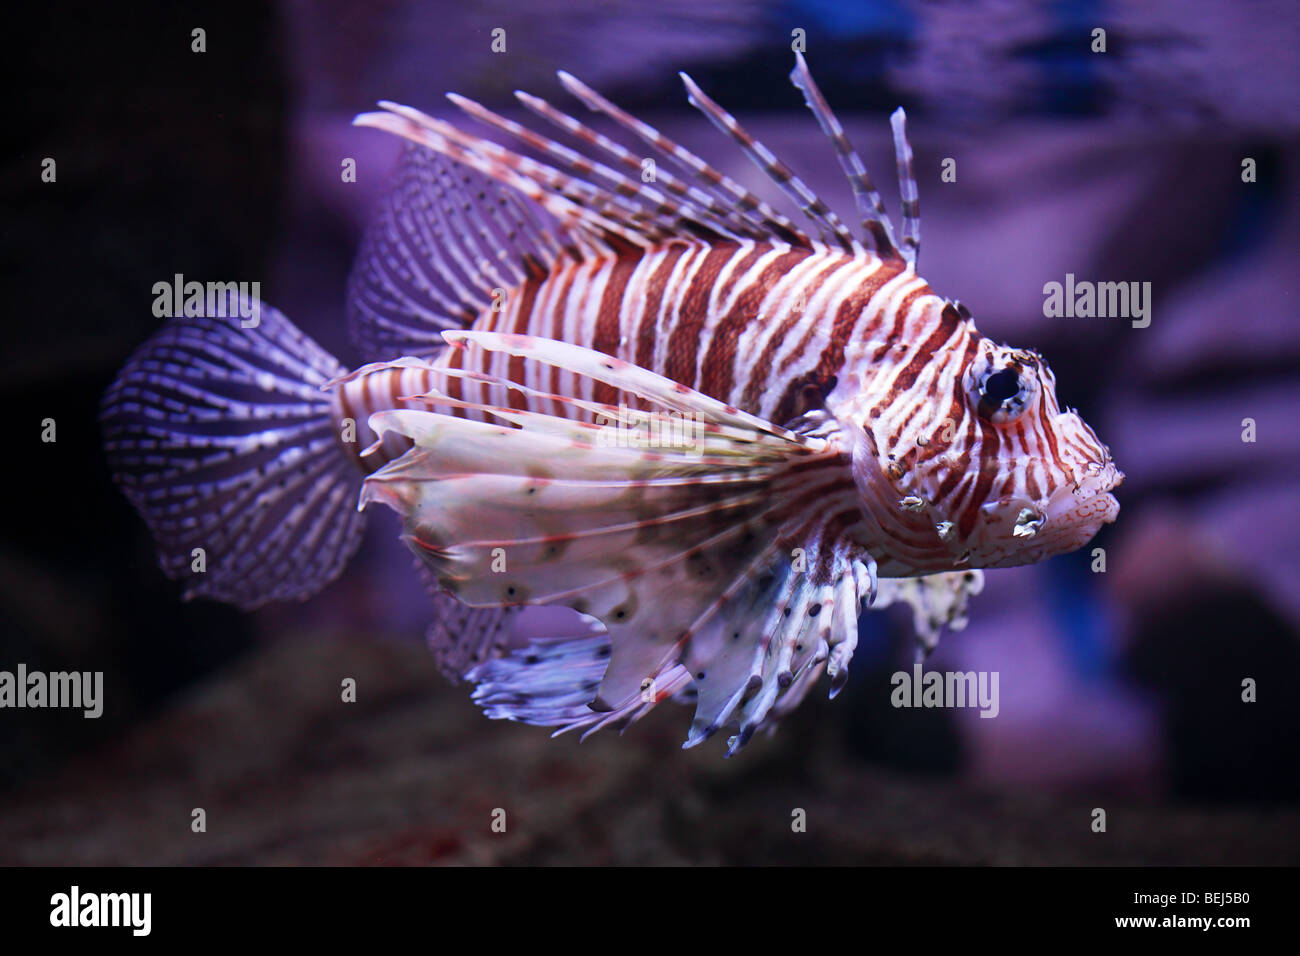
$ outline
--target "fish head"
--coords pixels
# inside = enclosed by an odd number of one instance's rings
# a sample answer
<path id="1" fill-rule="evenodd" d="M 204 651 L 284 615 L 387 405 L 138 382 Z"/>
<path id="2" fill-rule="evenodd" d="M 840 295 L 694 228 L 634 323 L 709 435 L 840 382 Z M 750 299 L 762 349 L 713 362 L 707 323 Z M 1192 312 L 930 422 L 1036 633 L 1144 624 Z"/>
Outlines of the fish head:
<path id="1" fill-rule="evenodd" d="M 995 568 L 1029 564 L 1082 547 L 1119 514 L 1119 504 L 1112 492 L 1125 476 L 1114 465 L 1109 449 L 1075 410 L 1060 408 L 1054 374 L 1038 353 L 997 344 L 971 330 L 935 356 L 936 373 L 919 377 L 915 395 L 897 397 L 882 413 L 877 401 L 874 420 L 857 420 L 867 437 L 854 448 L 854 474 L 865 501 L 864 510 L 880 515 L 881 501 L 893 494 L 899 513 L 891 519 L 904 543 L 883 554 L 889 573 L 901 576 L 967 568 Z"/>
<path id="2" fill-rule="evenodd" d="M 972 428 L 963 460 L 976 477 L 967 507 L 980 509 L 977 519 L 965 522 L 968 533 L 961 541 L 975 567 L 1003 567 L 1031 563 L 1080 548 L 1118 516 L 1119 504 L 1112 492 L 1124 478 L 1114 463 L 1109 449 L 1074 408 L 1060 408 L 1055 377 L 1045 360 L 1033 351 L 1012 349 L 981 338 L 974 356 L 962 373 L 962 391 Z"/>

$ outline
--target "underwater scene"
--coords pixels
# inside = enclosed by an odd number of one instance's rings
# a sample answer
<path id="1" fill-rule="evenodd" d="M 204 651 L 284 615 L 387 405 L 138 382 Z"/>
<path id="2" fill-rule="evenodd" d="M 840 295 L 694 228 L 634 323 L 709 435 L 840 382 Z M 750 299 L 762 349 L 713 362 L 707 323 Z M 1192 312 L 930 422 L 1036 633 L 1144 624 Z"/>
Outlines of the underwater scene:
<path id="1" fill-rule="evenodd" d="M 453 3 L 283 1 L 82 14 L 73 25 L 46 21 L 15 54 L 30 82 L 13 96 L 25 142 L 7 161 L 4 250 L 12 268 L 1 386 L 14 438 L 0 557 L 0 860 L 6 866 L 308 865 L 1295 866 L 1300 860 L 1300 338 L 1295 281 L 1300 242 L 1300 53 L 1294 4 L 754 0 Z"/>

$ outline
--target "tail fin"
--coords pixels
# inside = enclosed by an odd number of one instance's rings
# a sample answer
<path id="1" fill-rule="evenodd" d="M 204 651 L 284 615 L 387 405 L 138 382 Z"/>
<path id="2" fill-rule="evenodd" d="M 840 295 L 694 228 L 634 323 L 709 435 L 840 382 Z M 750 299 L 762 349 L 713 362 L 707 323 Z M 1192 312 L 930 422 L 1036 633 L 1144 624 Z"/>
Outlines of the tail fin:
<path id="1" fill-rule="evenodd" d="M 341 450 L 329 395 L 320 388 L 344 371 L 337 361 L 275 310 L 263 304 L 243 302 L 224 311 L 230 318 L 184 316 L 172 320 L 132 356 L 104 397 L 101 416 L 105 449 L 115 481 L 143 516 L 152 531 L 165 574 L 187 582 L 186 597 L 206 596 L 251 609 L 269 600 L 305 599 L 338 575 L 359 544 L 363 519 L 356 509 L 361 479 Z M 242 327 L 251 304 L 258 319 L 253 328 Z"/>

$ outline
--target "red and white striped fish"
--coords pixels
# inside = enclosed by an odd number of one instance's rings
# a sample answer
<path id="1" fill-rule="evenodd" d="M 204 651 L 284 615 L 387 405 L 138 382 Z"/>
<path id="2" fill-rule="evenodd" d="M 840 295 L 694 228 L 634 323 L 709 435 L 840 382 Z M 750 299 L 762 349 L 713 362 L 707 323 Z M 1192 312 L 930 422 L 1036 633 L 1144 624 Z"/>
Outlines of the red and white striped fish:
<path id="1" fill-rule="evenodd" d="M 487 714 L 570 730 L 629 724 L 667 696 L 696 701 L 687 747 L 731 726 L 730 754 L 797 704 L 824 671 L 834 694 L 846 682 L 861 607 L 907 601 L 927 648 L 943 626 L 960 627 L 984 569 L 1030 563 L 1080 547 L 1117 514 L 1118 473 L 1107 449 L 1075 412 L 1058 407 L 1053 376 L 1039 355 L 984 340 L 961 305 L 936 295 L 915 270 L 920 237 L 916 187 L 901 108 L 892 117 L 903 209 L 900 241 L 867 172 L 799 56 L 792 77 L 844 167 L 862 223 L 856 235 L 785 165 L 683 74 L 689 99 L 802 210 L 810 230 L 564 72 L 559 80 L 581 103 L 651 147 L 660 165 L 645 182 L 646 158 L 539 98 L 517 93 L 522 106 L 575 141 L 574 149 L 452 93 L 456 106 L 532 152 L 532 157 L 396 103 L 354 121 L 409 139 L 398 181 L 366 236 L 348 291 L 353 337 L 377 361 L 350 373 L 268 306 L 255 330 L 218 317 L 175 319 L 132 359 L 104 400 L 105 442 L 119 483 L 151 524 L 168 574 L 190 578 L 189 592 L 248 605 L 311 594 L 339 573 L 358 542 L 364 504 L 379 500 L 403 516 L 405 539 L 446 597 L 429 640 L 446 672 L 469 679 Z M 578 635 L 542 640 L 506 636 L 509 610 L 535 604 L 570 606 L 588 617 Z M 207 571 L 191 575 L 191 553 L 206 551 Z"/>

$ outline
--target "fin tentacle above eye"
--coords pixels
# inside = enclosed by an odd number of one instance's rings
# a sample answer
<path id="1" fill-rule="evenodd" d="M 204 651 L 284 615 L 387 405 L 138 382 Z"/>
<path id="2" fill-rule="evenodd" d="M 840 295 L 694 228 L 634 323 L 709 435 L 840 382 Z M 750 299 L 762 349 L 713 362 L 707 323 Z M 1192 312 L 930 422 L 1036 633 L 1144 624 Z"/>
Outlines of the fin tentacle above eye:
<path id="1" fill-rule="evenodd" d="M 802 53 L 796 53 L 796 65 L 790 76 L 792 82 L 803 94 L 807 105 L 816 118 L 822 130 L 831 142 L 854 196 L 861 222 L 863 235 L 882 258 L 899 257 L 898 244 L 894 236 L 893 227 L 880 196 L 873 183 L 865 165 L 849 141 L 842 126 L 814 81 Z"/>
<path id="2" fill-rule="evenodd" d="M 862 246 L 849 232 L 837 215 L 770 150 L 741 126 L 738 121 L 704 93 L 688 75 L 681 72 L 680 76 L 688 92 L 689 102 L 698 109 L 722 132 L 733 140 L 745 153 L 805 214 L 817 227 L 824 240 L 829 243 L 837 244 L 851 255 L 862 251 Z"/>
<path id="3" fill-rule="evenodd" d="M 901 201 L 903 226 L 902 253 L 914 272 L 918 263 L 920 240 L 919 196 L 913 168 L 913 152 L 906 133 L 906 113 L 900 106 L 891 116 L 891 125 L 895 146 Z"/>

